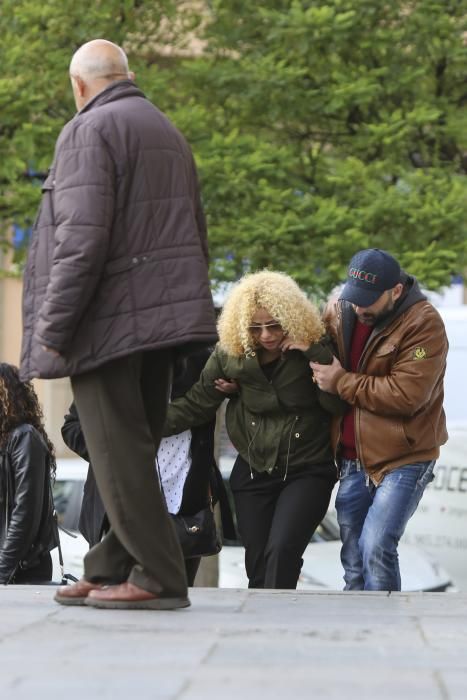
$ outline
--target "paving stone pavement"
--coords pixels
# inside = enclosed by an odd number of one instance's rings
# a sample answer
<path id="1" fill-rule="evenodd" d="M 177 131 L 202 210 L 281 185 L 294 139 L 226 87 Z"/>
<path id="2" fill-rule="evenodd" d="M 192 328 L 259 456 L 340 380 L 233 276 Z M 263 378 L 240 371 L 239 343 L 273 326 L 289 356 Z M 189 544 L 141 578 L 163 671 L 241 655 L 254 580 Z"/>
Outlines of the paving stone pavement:
<path id="1" fill-rule="evenodd" d="M 338 700 L 467 700 L 467 594 L 453 593 L 414 594 L 266 591 L 196 588 L 189 591 L 193 607 L 173 612 L 100 610 L 60 606 L 52 601 L 54 587 L 9 586 L 0 591 L 0 700 L 52 699 L 173 700 Z"/>

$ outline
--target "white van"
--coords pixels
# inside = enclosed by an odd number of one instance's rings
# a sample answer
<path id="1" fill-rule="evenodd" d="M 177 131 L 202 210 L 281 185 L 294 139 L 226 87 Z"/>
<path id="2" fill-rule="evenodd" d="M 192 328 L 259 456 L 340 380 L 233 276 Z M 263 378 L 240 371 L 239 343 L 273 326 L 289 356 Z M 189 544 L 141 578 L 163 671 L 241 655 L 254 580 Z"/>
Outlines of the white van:
<path id="1" fill-rule="evenodd" d="M 418 546 L 434 557 L 450 574 L 456 587 L 467 592 L 467 305 L 455 307 L 438 309 L 444 320 L 450 346 L 448 356 L 445 384 L 445 407 L 449 436 L 447 444 L 443 446 L 435 470 L 435 479 L 426 490 L 419 507 L 407 526 L 402 542 Z"/>

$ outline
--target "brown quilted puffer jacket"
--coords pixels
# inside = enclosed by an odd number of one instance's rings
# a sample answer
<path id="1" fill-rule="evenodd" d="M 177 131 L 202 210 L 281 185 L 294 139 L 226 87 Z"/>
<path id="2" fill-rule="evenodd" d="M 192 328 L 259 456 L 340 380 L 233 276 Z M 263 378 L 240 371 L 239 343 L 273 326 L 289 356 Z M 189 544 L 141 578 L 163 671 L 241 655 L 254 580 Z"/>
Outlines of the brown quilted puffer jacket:
<path id="1" fill-rule="evenodd" d="M 35 225 L 24 280 L 21 379 L 62 377 L 82 373 L 113 359 L 140 351 L 179 346 L 195 342 L 209 343 L 216 339 L 214 312 L 208 278 L 206 233 L 195 166 L 189 146 L 167 117 L 149 102 L 133 82 L 127 80 L 113 83 L 91 100 L 63 129 L 57 141 L 54 160 L 48 177 L 43 186 L 43 199 Z M 43 346 L 57 350 L 59 356 L 44 350 Z"/>

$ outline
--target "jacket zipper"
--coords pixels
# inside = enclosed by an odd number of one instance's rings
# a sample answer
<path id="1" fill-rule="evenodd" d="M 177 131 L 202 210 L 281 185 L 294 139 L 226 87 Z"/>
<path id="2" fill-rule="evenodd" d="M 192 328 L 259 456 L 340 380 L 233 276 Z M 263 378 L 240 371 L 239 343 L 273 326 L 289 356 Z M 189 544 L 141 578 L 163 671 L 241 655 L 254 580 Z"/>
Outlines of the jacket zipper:
<path id="1" fill-rule="evenodd" d="M 380 341 L 390 334 L 386 332 L 389 327 L 384 327 L 381 331 L 374 333 L 374 330 L 368 339 L 358 363 L 357 370 L 358 372 L 362 372 L 366 366 L 369 357 L 371 352 Z M 360 439 L 360 421 L 361 411 L 359 408 L 355 407 L 354 411 L 355 419 L 356 450 L 363 468 L 366 469 L 362 458 L 362 453 Z M 369 476 L 366 472 L 366 476 L 367 486 L 369 481 Z"/>
<path id="2" fill-rule="evenodd" d="M 248 463 L 250 470 L 250 479 L 253 480 L 254 478 L 253 471 L 251 465 L 250 452 L 250 448 L 252 445 L 256 437 L 261 426 L 262 418 L 262 416 L 259 416 L 258 425 L 251 439 L 248 444 L 247 449 Z"/>
<path id="3" fill-rule="evenodd" d="M 299 416 L 295 416 L 294 422 L 293 423 L 289 432 L 288 444 L 286 460 L 286 466 L 283 481 L 286 481 L 287 475 L 288 477 L 288 472 L 290 453 L 290 448 L 292 436 L 293 431 L 294 432 L 296 424 L 299 420 Z"/>
<path id="4" fill-rule="evenodd" d="M 341 306 L 338 302 L 337 307 L 337 313 L 340 331 L 337 336 L 339 352 L 340 352 L 346 366 L 347 355 L 344 343 L 344 317 Z M 360 417 L 361 411 L 356 405 L 353 409 L 354 414 L 355 440 L 355 446 L 359 461 L 363 469 L 365 470 L 365 466 L 362 457 L 360 441 Z M 366 358 L 369 352 L 369 349 L 376 337 L 372 333 L 369 338 L 363 351 L 357 367 L 357 371 L 361 371 L 364 367 Z M 342 436 L 342 425 L 343 421 L 341 419 L 339 426 L 339 443 Z"/>

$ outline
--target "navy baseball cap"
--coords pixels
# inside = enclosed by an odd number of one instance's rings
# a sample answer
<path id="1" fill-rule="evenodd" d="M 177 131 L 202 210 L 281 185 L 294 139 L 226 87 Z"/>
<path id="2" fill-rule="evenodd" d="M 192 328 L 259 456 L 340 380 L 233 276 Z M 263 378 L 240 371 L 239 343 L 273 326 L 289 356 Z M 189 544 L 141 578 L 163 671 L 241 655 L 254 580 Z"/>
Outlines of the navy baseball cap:
<path id="1" fill-rule="evenodd" d="M 374 248 L 360 251 L 353 256 L 349 264 L 347 281 L 340 295 L 340 299 L 346 300 L 360 307 L 368 307 L 377 301 L 383 292 L 396 286 L 400 281 L 401 270 L 398 261 L 385 251 Z"/>

